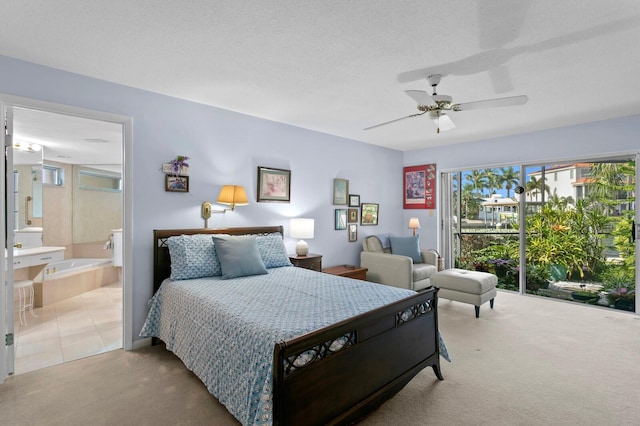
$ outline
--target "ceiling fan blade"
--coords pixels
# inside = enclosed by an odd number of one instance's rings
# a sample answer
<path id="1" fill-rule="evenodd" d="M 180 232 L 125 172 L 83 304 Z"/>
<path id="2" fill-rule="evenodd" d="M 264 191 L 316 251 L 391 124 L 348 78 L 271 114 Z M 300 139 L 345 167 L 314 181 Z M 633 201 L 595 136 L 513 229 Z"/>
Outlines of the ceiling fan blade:
<path id="1" fill-rule="evenodd" d="M 431 117 L 431 119 L 436 127 L 438 132 L 450 130 L 456 127 L 454 123 L 448 115 L 442 112 L 439 116 Z"/>
<path id="2" fill-rule="evenodd" d="M 389 124 L 406 119 L 422 115 L 426 112 L 420 112 L 422 113 L 418 113 L 403 117 L 389 121 L 381 123 L 368 127 L 367 127 L 362 130 L 367 130 L 382 126 Z"/>
<path id="3" fill-rule="evenodd" d="M 436 106 L 436 102 L 434 100 L 431 95 L 424 91 L 418 90 L 405 90 L 405 93 L 413 99 L 420 105 L 429 106 Z"/>
<path id="4" fill-rule="evenodd" d="M 452 106 L 453 111 L 463 111 L 487 108 L 491 108 L 509 106 L 523 105 L 528 101 L 528 97 L 525 95 L 518 96 L 501 98 L 457 104 Z"/>

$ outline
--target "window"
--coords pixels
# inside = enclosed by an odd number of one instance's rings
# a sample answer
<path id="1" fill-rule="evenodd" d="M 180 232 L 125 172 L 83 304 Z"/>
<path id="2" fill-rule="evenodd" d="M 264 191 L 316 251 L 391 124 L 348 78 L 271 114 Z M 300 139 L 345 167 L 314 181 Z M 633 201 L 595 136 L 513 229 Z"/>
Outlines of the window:
<path id="1" fill-rule="evenodd" d="M 79 189 L 86 190 L 120 192 L 122 190 L 121 183 L 121 177 L 118 175 L 110 174 L 107 172 L 99 172 L 83 170 L 80 170 L 78 174 L 79 180 Z"/>
<path id="2" fill-rule="evenodd" d="M 57 167 L 49 165 L 44 164 L 42 167 L 42 182 L 44 185 L 55 186 L 64 186 L 64 169 Z"/>

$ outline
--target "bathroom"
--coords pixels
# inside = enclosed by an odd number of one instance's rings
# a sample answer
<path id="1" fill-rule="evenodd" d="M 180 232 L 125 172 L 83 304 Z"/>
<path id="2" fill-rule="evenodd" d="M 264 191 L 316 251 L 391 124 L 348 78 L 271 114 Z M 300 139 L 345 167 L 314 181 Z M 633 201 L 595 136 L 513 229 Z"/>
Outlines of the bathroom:
<path id="1" fill-rule="evenodd" d="M 32 280 L 34 292 L 33 314 L 24 314 L 24 322 L 19 320 L 17 304 L 15 325 L 16 343 L 16 374 L 122 347 L 122 291 L 121 287 L 122 255 L 122 180 L 120 163 L 100 164 L 86 156 L 77 158 L 57 153 L 55 141 L 42 141 L 40 152 L 14 146 L 14 217 L 16 229 L 14 243 L 19 247 L 18 251 L 37 246 L 59 248 L 62 259 L 37 267 L 14 269 L 14 280 Z M 38 111 L 15 108 L 14 141 L 18 140 L 22 132 L 28 133 L 31 123 L 55 120 L 58 127 L 75 128 L 75 122 L 84 120 L 82 129 L 104 125 L 112 132 L 114 124 Z M 87 138 L 81 142 L 88 146 L 98 143 Z"/>

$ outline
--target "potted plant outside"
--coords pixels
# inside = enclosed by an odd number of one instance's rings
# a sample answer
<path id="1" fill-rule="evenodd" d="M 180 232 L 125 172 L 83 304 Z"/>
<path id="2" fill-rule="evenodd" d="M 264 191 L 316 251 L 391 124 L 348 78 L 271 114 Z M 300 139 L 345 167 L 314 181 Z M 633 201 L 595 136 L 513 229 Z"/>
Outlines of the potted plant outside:
<path id="1" fill-rule="evenodd" d="M 600 297 L 597 292 L 586 290 L 586 284 L 580 284 L 581 290 L 577 291 L 573 291 L 571 294 L 572 299 L 577 301 L 581 301 L 587 303 L 596 304 Z"/>
<path id="2" fill-rule="evenodd" d="M 630 290 L 625 287 L 621 287 L 609 291 L 607 294 L 607 298 L 609 302 L 610 306 L 612 305 L 617 309 L 629 311 L 635 311 L 635 290 Z"/>

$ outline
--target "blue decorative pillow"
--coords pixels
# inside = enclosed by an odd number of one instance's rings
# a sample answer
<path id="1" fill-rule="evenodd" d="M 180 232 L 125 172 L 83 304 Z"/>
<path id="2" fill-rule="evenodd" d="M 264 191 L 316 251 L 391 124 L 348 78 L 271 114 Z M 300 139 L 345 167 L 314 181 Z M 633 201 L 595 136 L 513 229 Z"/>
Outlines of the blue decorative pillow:
<path id="1" fill-rule="evenodd" d="M 215 253 L 215 248 L 210 235 L 200 234 L 188 235 L 172 236 L 167 240 L 171 261 L 171 280 L 177 280 L 192 279 L 197 278 L 222 275 L 221 268 Z"/>
<path id="2" fill-rule="evenodd" d="M 414 236 L 408 237 L 402 237 L 390 236 L 391 253 L 394 254 L 407 256 L 412 258 L 413 263 L 423 263 L 423 261 L 420 253 L 418 235 Z"/>
<path id="3" fill-rule="evenodd" d="M 292 266 L 285 246 L 281 234 L 277 233 L 270 234 L 256 237 L 258 250 L 266 268 L 274 268 L 286 266 Z"/>
<path id="4" fill-rule="evenodd" d="M 267 274 L 268 272 L 259 253 L 255 236 L 212 236 L 217 256 L 220 263 L 223 279 L 255 275 Z"/>

